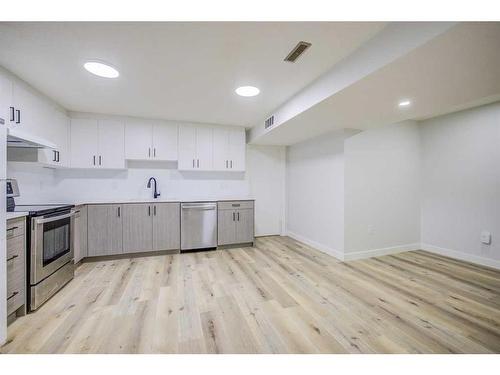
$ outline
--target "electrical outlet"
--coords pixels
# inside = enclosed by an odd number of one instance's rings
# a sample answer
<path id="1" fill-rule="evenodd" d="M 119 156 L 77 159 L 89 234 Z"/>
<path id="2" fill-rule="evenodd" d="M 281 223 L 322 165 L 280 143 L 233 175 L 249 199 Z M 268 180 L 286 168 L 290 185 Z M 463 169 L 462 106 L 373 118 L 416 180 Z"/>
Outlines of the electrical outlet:
<path id="1" fill-rule="evenodd" d="M 491 233 L 485 230 L 483 230 L 480 235 L 480 237 L 481 243 L 489 245 L 491 244 Z"/>

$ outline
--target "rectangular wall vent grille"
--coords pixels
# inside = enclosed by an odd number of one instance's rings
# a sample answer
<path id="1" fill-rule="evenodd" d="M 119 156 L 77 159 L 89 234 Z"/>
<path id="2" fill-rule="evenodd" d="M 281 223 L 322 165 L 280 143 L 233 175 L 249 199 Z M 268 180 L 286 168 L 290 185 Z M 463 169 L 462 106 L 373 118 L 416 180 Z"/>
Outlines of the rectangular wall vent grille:
<path id="1" fill-rule="evenodd" d="M 285 58 L 284 61 L 293 62 L 295 62 L 305 51 L 307 49 L 311 46 L 311 43 L 300 41 Z"/>
<path id="2" fill-rule="evenodd" d="M 266 120 L 265 121 L 265 129 L 269 128 L 269 127 L 273 126 L 274 122 L 274 116 L 272 116 Z"/>

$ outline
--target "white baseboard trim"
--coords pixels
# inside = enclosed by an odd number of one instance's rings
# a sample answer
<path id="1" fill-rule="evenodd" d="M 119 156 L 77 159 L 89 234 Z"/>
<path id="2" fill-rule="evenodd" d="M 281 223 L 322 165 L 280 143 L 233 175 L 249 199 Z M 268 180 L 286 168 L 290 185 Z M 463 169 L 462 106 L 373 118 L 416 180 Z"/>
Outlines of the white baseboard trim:
<path id="1" fill-rule="evenodd" d="M 445 248 L 440 247 L 428 244 L 422 243 L 421 245 L 421 249 L 430 252 L 468 262 L 497 269 L 500 269 L 500 261 L 475 255 L 462 252 Z"/>
<path id="2" fill-rule="evenodd" d="M 317 242 L 309 239 L 303 236 L 297 234 L 287 230 L 286 234 L 287 236 L 314 248 L 320 251 L 330 255 L 334 257 L 339 260 L 343 261 L 344 260 L 344 256 L 343 252 L 339 251 Z"/>
<path id="3" fill-rule="evenodd" d="M 344 260 L 347 261 L 362 259 L 392 254 L 410 251 L 418 250 L 422 247 L 420 243 L 411 243 L 413 244 L 408 244 L 390 247 L 384 248 L 375 249 L 363 251 L 352 252 L 348 252 L 344 254 Z"/>

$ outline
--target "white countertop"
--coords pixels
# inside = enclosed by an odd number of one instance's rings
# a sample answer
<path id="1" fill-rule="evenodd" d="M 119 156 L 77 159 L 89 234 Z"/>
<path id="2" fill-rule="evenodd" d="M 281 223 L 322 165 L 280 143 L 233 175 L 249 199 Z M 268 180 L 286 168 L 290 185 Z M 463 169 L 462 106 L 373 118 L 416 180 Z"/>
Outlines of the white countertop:
<path id="1" fill-rule="evenodd" d="M 29 214 L 26 212 L 7 212 L 6 215 L 6 219 L 8 220 L 26 216 Z"/>
<path id="2" fill-rule="evenodd" d="M 171 203 L 194 202 L 209 202 L 232 201 L 252 201 L 256 199 L 249 197 L 228 197 L 222 198 L 218 197 L 210 198 L 200 198 L 192 197 L 190 198 L 186 198 L 148 199 L 134 199 L 100 200 L 96 200 L 80 201 L 74 202 L 75 206 L 90 204 L 115 204 L 138 203 Z"/>

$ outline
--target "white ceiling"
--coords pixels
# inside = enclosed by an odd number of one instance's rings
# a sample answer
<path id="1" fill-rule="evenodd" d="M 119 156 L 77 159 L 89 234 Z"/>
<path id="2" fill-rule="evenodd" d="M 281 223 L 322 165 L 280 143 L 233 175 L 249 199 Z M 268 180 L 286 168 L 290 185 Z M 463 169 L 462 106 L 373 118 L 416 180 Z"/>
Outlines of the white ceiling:
<path id="1" fill-rule="evenodd" d="M 385 23 L 322 22 L 246 23 L 199 22 L 187 23 L 114 23 L 110 22 L 96 23 L 31 23 L 0 23 L 0 64 L 71 111 L 90 112 L 163 119 L 247 126 L 261 120 L 269 113 L 381 30 Z M 100 59 L 117 67 L 121 75 L 118 79 L 112 80 L 92 76 L 81 67 L 88 59 Z M 294 65 L 282 60 L 299 40 L 311 42 L 312 46 Z M 255 85 L 261 89 L 261 95 L 253 98 L 242 98 L 234 94 L 234 89 L 242 85 Z"/>
<path id="2" fill-rule="evenodd" d="M 362 130 L 410 119 L 422 119 L 478 105 L 500 100 L 500 23 L 461 23 L 407 54 L 323 101 L 270 131 L 252 143 L 267 144 L 290 145 L 338 129 L 350 128 Z M 398 108 L 399 99 L 412 99 L 411 107 L 403 109 Z"/>

